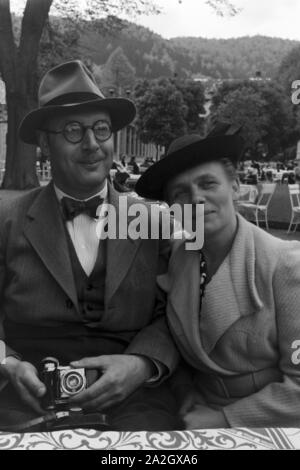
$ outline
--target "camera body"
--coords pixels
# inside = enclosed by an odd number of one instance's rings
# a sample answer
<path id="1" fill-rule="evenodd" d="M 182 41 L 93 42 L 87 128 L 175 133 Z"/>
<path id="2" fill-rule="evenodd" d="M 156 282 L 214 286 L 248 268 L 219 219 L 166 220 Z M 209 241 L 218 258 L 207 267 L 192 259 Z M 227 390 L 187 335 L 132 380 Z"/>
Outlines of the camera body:
<path id="1" fill-rule="evenodd" d="M 75 369 L 68 366 L 60 366 L 58 360 L 52 357 L 48 357 L 42 360 L 40 377 L 46 388 L 46 393 L 42 400 L 42 405 L 46 410 L 60 409 L 64 409 L 68 408 L 68 402 L 70 398 L 87 388 L 87 380 L 85 370 L 84 368 Z"/>

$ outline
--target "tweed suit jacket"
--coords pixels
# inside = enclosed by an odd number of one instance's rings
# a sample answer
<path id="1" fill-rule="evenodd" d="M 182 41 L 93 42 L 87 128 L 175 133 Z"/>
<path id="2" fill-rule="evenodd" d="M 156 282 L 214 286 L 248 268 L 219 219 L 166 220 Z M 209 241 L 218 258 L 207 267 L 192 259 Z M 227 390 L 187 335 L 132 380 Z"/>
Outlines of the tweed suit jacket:
<path id="1" fill-rule="evenodd" d="M 14 323 L 21 333 L 23 327 L 57 327 L 75 324 L 79 324 L 83 321 L 80 313 L 67 242 L 66 232 L 58 203 L 52 183 L 45 188 L 34 190 L 11 201 L 0 201 L 0 339 L 5 339 L 4 319 Z M 107 259 L 105 289 L 105 312 L 98 326 L 105 334 L 120 335 L 125 343 L 124 353 L 142 355 L 161 362 L 170 373 L 177 365 L 178 354 L 167 328 L 165 317 L 165 303 L 157 296 L 156 275 L 166 269 L 167 253 L 160 240 L 150 240 L 116 239 L 107 241 Z M 118 213 L 120 195 L 109 186 L 108 202 L 113 205 Z M 138 201 L 128 197 L 128 206 Z M 8 354 L 12 352 L 8 343 L 7 348 Z"/>
<path id="2" fill-rule="evenodd" d="M 195 382 L 201 391 L 201 377 L 205 374 L 221 377 L 236 377 L 270 368 L 278 370 L 281 379 L 268 384 L 257 392 L 235 399 L 231 397 L 223 400 L 221 407 L 231 427 L 250 426 L 300 426 L 300 365 L 295 364 L 292 358 L 295 353 L 295 341 L 300 340 L 300 243 L 295 241 L 284 241 L 274 237 L 237 215 L 238 219 L 238 230 L 231 250 L 213 278 L 207 285 L 201 312 L 199 312 L 199 253 L 194 251 L 185 251 L 183 242 L 178 245 L 171 256 L 168 275 L 158 276 L 159 284 L 168 294 L 167 316 L 170 328 L 183 357 L 193 367 Z"/>

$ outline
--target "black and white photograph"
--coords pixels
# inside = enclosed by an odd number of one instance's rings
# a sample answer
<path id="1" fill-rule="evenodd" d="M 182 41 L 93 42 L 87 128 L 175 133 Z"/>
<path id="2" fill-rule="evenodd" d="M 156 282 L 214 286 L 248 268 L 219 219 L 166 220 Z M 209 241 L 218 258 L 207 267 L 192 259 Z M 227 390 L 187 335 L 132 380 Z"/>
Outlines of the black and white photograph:
<path id="1" fill-rule="evenodd" d="M 300 28 L 300 1 L 289 0 L 0 0 L 0 450 L 96 450 L 100 465 L 119 465 L 131 468 L 143 464 L 199 465 L 201 450 L 300 450 Z"/>

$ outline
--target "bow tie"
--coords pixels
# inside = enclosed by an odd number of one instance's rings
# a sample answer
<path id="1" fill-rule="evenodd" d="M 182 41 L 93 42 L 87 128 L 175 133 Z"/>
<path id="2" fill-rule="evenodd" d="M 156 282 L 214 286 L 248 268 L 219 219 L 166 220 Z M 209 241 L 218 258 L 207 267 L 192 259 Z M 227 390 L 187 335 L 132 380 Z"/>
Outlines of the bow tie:
<path id="1" fill-rule="evenodd" d="M 99 196 L 95 196 L 87 201 L 80 201 L 67 197 L 63 197 L 61 201 L 62 208 L 64 216 L 67 221 L 73 220 L 77 215 L 84 213 L 88 215 L 93 218 L 97 218 L 97 210 L 99 206 L 103 203 L 103 199 Z"/>

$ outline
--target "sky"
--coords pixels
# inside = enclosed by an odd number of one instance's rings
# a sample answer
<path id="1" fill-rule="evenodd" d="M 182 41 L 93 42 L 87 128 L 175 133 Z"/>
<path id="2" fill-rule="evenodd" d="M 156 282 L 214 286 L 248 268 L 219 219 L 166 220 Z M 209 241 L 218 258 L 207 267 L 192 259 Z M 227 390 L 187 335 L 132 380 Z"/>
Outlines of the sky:
<path id="1" fill-rule="evenodd" d="M 156 2 L 163 7 L 164 12 L 157 16 L 145 16 L 136 18 L 135 22 L 147 27 L 165 38 L 169 38 L 179 36 L 188 36 L 213 38 L 225 38 L 247 36 L 262 35 L 300 40 L 300 27 L 299 23 L 300 15 L 300 0 L 230 0 L 234 5 L 241 9 L 240 13 L 233 17 L 218 17 L 215 13 L 209 6 L 205 4 L 205 0 L 156 0 Z"/>
<path id="2" fill-rule="evenodd" d="M 300 14 L 300 0 L 229 0 L 241 11 L 233 18 L 228 15 L 224 17 L 219 17 L 212 8 L 208 6 L 204 0 L 152 0 L 162 7 L 163 11 L 160 15 L 138 16 L 131 20 L 148 28 L 166 38 L 181 36 L 187 36 L 213 38 L 225 38 L 247 36 L 262 35 L 300 40 L 300 28 L 299 24 Z M 25 5 L 25 0 L 11 0 L 12 11 L 16 11 Z M 83 7 L 89 0 L 77 0 Z M 113 4 L 118 0 L 112 0 Z"/>

